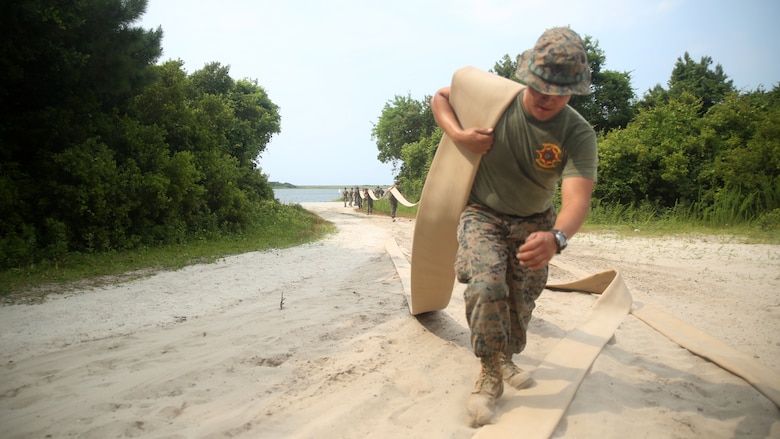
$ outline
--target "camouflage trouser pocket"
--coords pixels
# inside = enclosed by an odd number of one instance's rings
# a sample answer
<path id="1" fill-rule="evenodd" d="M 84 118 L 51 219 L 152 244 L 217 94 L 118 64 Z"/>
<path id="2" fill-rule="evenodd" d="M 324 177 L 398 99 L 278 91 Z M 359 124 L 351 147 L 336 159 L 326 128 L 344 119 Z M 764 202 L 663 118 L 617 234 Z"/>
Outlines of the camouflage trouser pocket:
<path id="1" fill-rule="evenodd" d="M 491 263 L 500 251 L 494 246 L 497 241 L 503 241 L 494 235 L 503 233 L 495 226 L 495 221 L 491 214 L 481 208 L 475 208 L 469 205 L 461 215 L 457 229 L 458 249 L 456 254 L 455 269 L 457 280 L 462 283 L 469 283 L 477 277 L 491 269 Z"/>
<path id="2" fill-rule="evenodd" d="M 464 284 L 468 283 L 474 275 L 474 248 L 472 248 L 472 242 L 464 239 L 467 228 L 473 226 L 472 220 L 462 218 L 458 225 L 458 250 L 455 256 L 455 276 L 459 282 Z"/>
<path id="3" fill-rule="evenodd" d="M 457 281 L 461 283 L 468 283 L 472 277 L 472 268 L 471 259 L 468 254 L 469 250 L 465 248 L 462 242 L 463 228 L 462 222 L 458 227 L 458 232 L 457 232 L 459 244 L 455 261 L 455 270 Z"/>

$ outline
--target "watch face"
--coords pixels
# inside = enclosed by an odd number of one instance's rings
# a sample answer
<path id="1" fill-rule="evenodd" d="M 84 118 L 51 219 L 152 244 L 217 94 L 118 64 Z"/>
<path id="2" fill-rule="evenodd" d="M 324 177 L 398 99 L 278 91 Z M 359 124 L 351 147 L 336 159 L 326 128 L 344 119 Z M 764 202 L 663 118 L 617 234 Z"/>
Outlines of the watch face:
<path id="1" fill-rule="evenodd" d="M 564 233 L 560 231 L 557 230 L 553 232 L 555 237 L 556 243 L 557 243 L 559 248 L 558 250 L 559 252 L 567 247 L 567 239 Z"/>

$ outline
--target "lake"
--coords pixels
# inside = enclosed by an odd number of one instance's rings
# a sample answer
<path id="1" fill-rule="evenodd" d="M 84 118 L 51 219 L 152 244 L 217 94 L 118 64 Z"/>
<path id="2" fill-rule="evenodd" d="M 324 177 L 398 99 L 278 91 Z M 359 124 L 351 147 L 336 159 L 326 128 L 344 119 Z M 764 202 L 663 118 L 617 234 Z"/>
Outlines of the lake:
<path id="1" fill-rule="evenodd" d="M 309 202 L 326 202 L 340 199 L 341 190 L 334 188 L 309 188 L 305 189 L 301 188 L 295 188 L 291 189 L 285 188 L 274 188 L 274 195 L 281 203 L 288 204 L 293 204 Z"/>

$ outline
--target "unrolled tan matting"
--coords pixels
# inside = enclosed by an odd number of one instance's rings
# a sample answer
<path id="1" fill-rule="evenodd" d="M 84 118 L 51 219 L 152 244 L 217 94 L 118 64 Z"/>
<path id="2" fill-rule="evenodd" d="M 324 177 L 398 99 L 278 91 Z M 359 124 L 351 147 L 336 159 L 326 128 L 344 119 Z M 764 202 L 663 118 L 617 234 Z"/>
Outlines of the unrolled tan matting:
<path id="1" fill-rule="evenodd" d="M 525 439 L 549 438 L 566 412 L 583 379 L 606 343 L 629 312 L 682 347 L 699 356 L 709 360 L 726 370 L 742 378 L 780 407 L 780 374 L 704 332 L 648 304 L 633 303 L 630 293 L 619 272 L 608 270 L 567 283 L 548 284 L 546 288 L 553 290 L 592 293 L 600 295 L 585 318 L 552 349 L 532 373 L 536 386 L 518 391 L 518 395 L 503 404 L 495 423 L 483 426 L 475 434 L 475 438 L 521 437 Z M 411 266 L 393 238 L 386 240 L 386 247 L 399 274 L 407 301 L 411 295 Z M 576 274 L 581 272 L 556 262 L 558 267 Z"/>
<path id="2" fill-rule="evenodd" d="M 513 399 L 505 403 L 495 423 L 480 428 L 474 437 L 488 438 L 521 437 L 525 439 L 550 437 L 566 411 L 584 377 L 606 343 L 629 312 L 692 353 L 708 359 L 745 380 L 780 407 L 780 374 L 703 332 L 647 304 L 632 304 L 631 295 L 620 274 L 614 270 L 607 270 L 570 283 L 546 285 L 548 289 L 587 292 L 600 296 L 583 320 L 559 342 L 532 373 L 537 385 L 522 391 Z M 450 300 L 454 284 L 454 259 L 457 248 L 456 230 L 459 216 L 466 202 L 480 157 L 459 148 L 445 135 L 439 146 L 423 189 L 415 225 L 411 265 L 406 259 L 394 238 L 386 240 L 386 247 L 399 274 L 412 315 L 445 308 Z M 463 126 L 494 126 L 498 118 L 521 88 L 515 83 L 471 67 L 461 69 L 452 77 L 451 102 Z M 553 262 L 558 266 L 577 275 L 583 274 L 575 269 Z"/>

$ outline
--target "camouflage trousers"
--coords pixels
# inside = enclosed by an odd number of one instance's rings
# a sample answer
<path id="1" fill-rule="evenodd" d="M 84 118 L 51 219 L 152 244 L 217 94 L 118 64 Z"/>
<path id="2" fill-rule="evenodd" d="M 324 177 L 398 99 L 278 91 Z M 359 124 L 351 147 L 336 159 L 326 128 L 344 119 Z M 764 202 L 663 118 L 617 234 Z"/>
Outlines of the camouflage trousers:
<path id="1" fill-rule="evenodd" d="M 488 357 L 503 351 L 508 354 L 519 353 L 525 348 L 527 330 L 535 304 L 547 281 L 548 267 L 537 270 L 531 270 L 521 265 L 516 257 L 517 249 L 531 232 L 552 229 L 556 216 L 554 209 L 532 216 L 522 217 L 500 214 L 484 206 L 473 204 L 466 207 L 461 215 L 458 230 L 459 245 L 455 265 L 456 274 L 459 282 L 467 284 L 464 296 L 467 320 L 470 328 L 472 348 L 477 357 Z"/>

